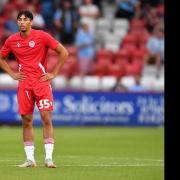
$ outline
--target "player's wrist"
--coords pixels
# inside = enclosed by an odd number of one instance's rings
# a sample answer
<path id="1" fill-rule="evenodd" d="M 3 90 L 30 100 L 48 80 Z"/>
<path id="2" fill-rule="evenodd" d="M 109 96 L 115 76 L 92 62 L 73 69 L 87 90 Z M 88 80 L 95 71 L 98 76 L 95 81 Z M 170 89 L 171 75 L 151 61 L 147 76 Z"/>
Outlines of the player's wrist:
<path id="1" fill-rule="evenodd" d="M 54 79 L 57 75 L 57 74 L 58 73 L 54 72 L 52 74 Z"/>
<path id="2" fill-rule="evenodd" d="M 16 73 L 13 72 L 8 74 L 11 76 L 15 81 L 16 79 Z"/>

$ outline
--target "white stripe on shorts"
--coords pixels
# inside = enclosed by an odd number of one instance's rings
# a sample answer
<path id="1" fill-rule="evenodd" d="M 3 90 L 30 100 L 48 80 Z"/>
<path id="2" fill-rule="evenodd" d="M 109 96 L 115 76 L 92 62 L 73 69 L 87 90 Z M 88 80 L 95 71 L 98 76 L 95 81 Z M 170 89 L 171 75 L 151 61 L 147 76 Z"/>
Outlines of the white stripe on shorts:
<path id="1" fill-rule="evenodd" d="M 41 69 L 42 70 L 45 75 L 46 73 L 45 68 L 43 66 L 39 61 L 39 64 L 38 64 Z"/>
<path id="2" fill-rule="evenodd" d="M 27 90 L 26 92 L 27 96 L 30 101 L 30 99 L 29 94 Z"/>

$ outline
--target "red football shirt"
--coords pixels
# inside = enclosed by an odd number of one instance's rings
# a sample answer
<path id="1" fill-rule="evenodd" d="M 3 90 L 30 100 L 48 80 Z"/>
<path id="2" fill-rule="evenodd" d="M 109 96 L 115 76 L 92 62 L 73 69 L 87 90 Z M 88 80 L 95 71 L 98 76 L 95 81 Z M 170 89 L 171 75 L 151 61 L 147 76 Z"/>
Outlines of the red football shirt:
<path id="1" fill-rule="evenodd" d="M 52 37 L 52 36 L 45 32 L 40 30 L 36 30 L 32 29 L 30 35 L 27 37 L 21 37 L 20 32 L 17 33 L 10 36 L 6 41 L 0 52 L 3 57 L 7 57 L 10 52 L 14 54 L 19 65 L 19 71 L 24 72 L 26 75 L 26 80 L 23 81 L 19 81 L 19 87 L 22 87 L 30 89 L 34 87 L 40 83 L 40 78 L 46 73 L 47 67 L 47 61 L 46 57 L 48 49 L 49 48 L 54 49 L 58 46 L 59 42 Z"/>

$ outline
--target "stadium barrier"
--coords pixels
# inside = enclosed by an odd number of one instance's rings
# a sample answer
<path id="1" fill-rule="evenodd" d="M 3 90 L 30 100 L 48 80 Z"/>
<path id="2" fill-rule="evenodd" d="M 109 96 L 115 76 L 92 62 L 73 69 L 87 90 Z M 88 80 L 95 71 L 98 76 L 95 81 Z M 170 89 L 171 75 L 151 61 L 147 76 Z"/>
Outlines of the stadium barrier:
<path id="1" fill-rule="evenodd" d="M 164 93 L 129 93 L 93 92 L 89 92 L 53 91 L 54 99 L 53 125 L 57 126 L 63 125 L 66 126 L 72 126 L 95 125 L 106 125 L 129 126 L 164 126 Z M 0 90 L 0 124 L 21 124 L 21 120 L 18 114 L 18 110 L 16 92 L 15 90 Z M 41 121 L 39 113 L 36 106 L 34 113 L 34 126 L 41 126 Z"/>

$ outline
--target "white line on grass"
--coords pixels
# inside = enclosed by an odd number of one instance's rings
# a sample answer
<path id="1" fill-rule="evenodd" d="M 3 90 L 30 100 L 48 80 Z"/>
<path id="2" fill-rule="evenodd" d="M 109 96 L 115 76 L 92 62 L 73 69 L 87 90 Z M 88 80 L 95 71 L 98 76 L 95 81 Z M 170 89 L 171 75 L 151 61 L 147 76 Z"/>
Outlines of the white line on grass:
<path id="1" fill-rule="evenodd" d="M 76 165 L 72 165 L 66 164 L 68 165 L 62 165 L 60 166 L 70 167 L 74 166 L 72 167 L 162 167 L 165 165 L 161 164 L 115 164 L 117 165 L 113 164 L 84 164 Z"/>
<path id="2" fill-rule="evenodd" d="M 77 159 L 81 158 L 81 160 L 84 159 L 86 163 L 79 162 L 79 165 L 77 162 L 72 164 L 73 163 L 68 164 L 67 162 L 62 164 L 60 163 L 59 167 L 103 167 L 101 168 L 106 167 L 163 167 L 164 165 L 164 161 L 160 159 L 153 159 L 135 158 L 122 157 L 96 156 L 85 156 L 67 155 L 58 155 L 54 157 L 63 161 L 63 159 Z M 18 160 L 14 158 L 15 159 L 0 159 L 0 162 L 4 162 L 11 163 L 12 164 L 8 166 L 18 166 L 16 165 L 12 165 L 14 163 L 20 163 L 21 160 Z M 100 161 L 87 162 L 88 159 L 92 159 L 95 158 L 99 160 Z M 131 162 L 116 162 L 117 158 L 119 160 L 127 160 Z M 110 163 L 102 162 L 104 160 L 112 160 L 115 162 L 108 162 Z M 43 167 L 43 165 L 39 165 L 39 167 Z M 41 161 L 35 161 L 38 163 Z M 136 163 L 138 162 L 136 161 L 142 161 L 140 162 Z"/>
<path id="3" fill-rule="evenodd" d="M 128 160 L 143 161 L 149 161 L 162 162 L 163 164 L 164 160 L 162 159 L 153 159 L 147 158 L 131 157 L 117 157 L 113 156 L 115 157 L 107 156 L 94 156 L 78 155 L 56 155 L 55 158 L 56 160 L 56 158 L 59 159 L 65 158 L 68 159 L 66 158 L 70 159 L 74 159 L 78 158 L 77 159 L 81 158 L 82 159 L 86 159 L 90 158 L 90 159 L 94 158 L 98 159 L 111 160 Z M 14 158 L 18 157 L 17 156 L 15 157 L 13 155 L 13 159 Z M 0 159 L 0 161 L 5 161 L 1 159 Z M 12 160 L 8 160 L 6 161 L 10 161 Z M 41 156 L 41 155 L 39 156 L 40 158 Z M 19 157 L 23 157 L 21 156 L 19 156 Z M 43 156 L 44 158 L 44 155 L 42 155 Z M 16 161 L 15 159 L 14 161 Z"/>
<path id="4" fill-rule="evenodd" d="M 165 165 L 161 164 L 115 164 L 117 165 L 109 164 L 73 164 L 75 165 L 71 164 L 62 164 L 58 165 L 59 168 L 64 167 L 98 167 L 102 168 L 105 167 L 103 168 L 110 167 L 108 168 L 117 167 L 162 167 Z M 44 167 L 44 165 L 38 165 L 37 163 L 37 167 Z M 9 166 L 17 167 L 17 165 L 12 165 L 12 164 Z"/>
<path id="5" fill-rule="evenodd" d="M 116 160 L 118 159 L 123 160 L 129 160 L 144 161 L 151 161 L 164 162 L 164 160 L 160 159 L 152 159 L 142 158 L 138 158 L 134 157 L 136 158 L 124 157 L 117 157 L 101 156 L 87 156 L 81 155 L 83 156 L 69 155 L 71 156 L 67 155 L 64 155 L 60 156 L 62 155 L 57 155 L 56 158 L 61 158 L 59 159 L 66 158 L 73 158 L 71 159 L 75 158 L 79 158 L 77 159 L 82 158 L 95 158 L 100 159 L 111 160 L 109 159 Z"/>

